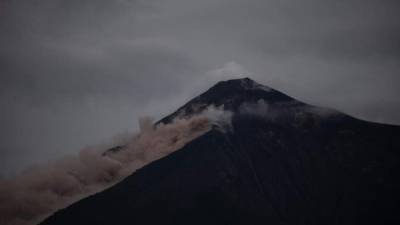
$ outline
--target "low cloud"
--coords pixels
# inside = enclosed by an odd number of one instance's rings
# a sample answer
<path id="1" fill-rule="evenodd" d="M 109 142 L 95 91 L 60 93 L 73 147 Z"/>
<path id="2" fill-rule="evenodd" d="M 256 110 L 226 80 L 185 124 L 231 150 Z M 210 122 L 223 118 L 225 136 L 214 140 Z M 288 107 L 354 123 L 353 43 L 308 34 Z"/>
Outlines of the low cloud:
<path id="1" fill-rule="evenodd" d="M 340 115 L 338 111 L 327 108 L 301 104 L 300 102 L 294 100 L 292 101 L 274 104 L 268 104 L 264 99 L 260 99 L 256 102 L 252 103 L 246 102 L 242 104 L 239 108 L 239 113 L 243 115 L 247 115 L 260 117 L 266 120 L 273 121 L 282 118 L 286 118 L 292 116 L 298 120 L 304 117 L 311 116 L 315 118 L 325 118 L 336 115 Z"/>

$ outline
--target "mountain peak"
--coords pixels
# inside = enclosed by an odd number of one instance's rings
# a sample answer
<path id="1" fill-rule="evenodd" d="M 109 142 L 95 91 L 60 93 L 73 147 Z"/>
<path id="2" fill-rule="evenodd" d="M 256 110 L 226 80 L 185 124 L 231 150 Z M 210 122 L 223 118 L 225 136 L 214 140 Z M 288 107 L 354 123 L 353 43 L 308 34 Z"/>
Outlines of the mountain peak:
<path id="1" fill-rule="evenodd" d="M 291 103 L 304 104 L 276 90 L 258 83 L 250 78 L 246 77 L 244 78 L 227 80 L 225 81 L 221 81 L 217 83 L 205 92 L 191 100 L 172 114 L 158 122 L 167 123 L 171 122 L 174 118 L 194 114 L 200 112 L 209 106 L 213 105 L 217 107 L 224 106 L 224 109 L 234 112 L 237 112 L 242 104 L 247 103 L 255 103 L 261 100 L 271 105 L 279 103 L 280 104 L 289 102 Z"/>
<path id="2" fill-rule="evenodd" d="M 266 91 L 276 91 L 271 88 L 264 85 L 260 84 L 253 80 L 247 77 L 244 78 L 232 79 L 231 80 L 221 81 L 217 83 L 217 84 L 213 86 L 219 88 L 223 87 L 227 87 L 232 88 L 237 90 L 238 89 L 250 90 L 259 89 Z"/>

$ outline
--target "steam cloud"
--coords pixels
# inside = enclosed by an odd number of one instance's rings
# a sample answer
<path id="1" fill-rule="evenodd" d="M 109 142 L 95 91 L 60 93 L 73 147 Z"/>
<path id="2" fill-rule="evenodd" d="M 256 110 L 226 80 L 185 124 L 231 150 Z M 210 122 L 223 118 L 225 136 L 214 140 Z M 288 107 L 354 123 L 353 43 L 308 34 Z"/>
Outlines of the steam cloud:
<path id="1" fill-rule="evenodd" d="M 66 206 L 77 200 L 111 186 L 141 167 L 170 153 L 179 149 L 192 140 L 210 130 L 213 125 L 223 129 L 230 127 L 231 112 L 223 111 L 223 109 L 210 106 L 200 113 L 187 118 L 178 118 L 169 124 L 159 124 L 154 126 L 151 119 L 147 118 L 140 119 L 140 132 L 128 141 L 128 143 L 116 150 L 104 152 L 104 149 L 94 148 L 83 149 L 78 156 L 70 156 L 26 171 L 11 179 L 0 181 L 0 224 L 9 225 L 28 225 L 37 223 L 56 210 Z"/>

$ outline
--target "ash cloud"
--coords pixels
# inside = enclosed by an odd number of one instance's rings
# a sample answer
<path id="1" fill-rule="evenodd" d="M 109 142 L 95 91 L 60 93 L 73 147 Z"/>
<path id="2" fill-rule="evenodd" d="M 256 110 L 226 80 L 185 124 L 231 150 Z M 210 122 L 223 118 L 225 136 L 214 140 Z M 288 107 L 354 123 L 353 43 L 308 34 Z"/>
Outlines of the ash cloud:
<path id="1" fill-rule="evenodd" d="M 192 140 L 208 131 L 215 125 L 223 127 L 229 126 L 231 113 L 225 111 L 221 108 L 210 106 L 202 112 L 191 117 L 177 118 L 171 123 L 154 125 L 150 118 L 141 118 L 139 123 L 141 131 L 129 139 L 127 143 L 117 151 L 105 154 L 105 149 L 101 147 L 94 147 L 81 150 L 79 155 L 66 157 L 40 166 L 33 167 L 13 178 L 0 181 L 0 223 L 7 225 L 28 225 L 36 223 L 43 219 L 52 212 L 84 197 L 102 190 L 116 183 L 138 169 L 151 162 L 169 154 L 179 149 Z"/>

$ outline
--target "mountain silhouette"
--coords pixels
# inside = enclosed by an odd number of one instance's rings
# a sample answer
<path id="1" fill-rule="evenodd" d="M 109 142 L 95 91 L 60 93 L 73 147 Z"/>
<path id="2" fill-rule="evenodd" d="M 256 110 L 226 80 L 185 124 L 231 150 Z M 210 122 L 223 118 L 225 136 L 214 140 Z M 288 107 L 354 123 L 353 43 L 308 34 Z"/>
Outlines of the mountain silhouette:
<path id="1" fill-rule="evenodd" d="M 248 78 L 220 82 L 157 123 L 172 123 L 175 118 L 187 117 L 200 112 L 212 105 L 232 112 L 231 124 L 227 127 L 214 126 L 211 130 L 187 144 L 182 148 L 167 156 L 145 166 L 112 187 L 75 203 L 64 209 L 58 211 L 41 223 L 43 225 L 102 225 L 115 224 L 122 225 L 135 224 L 158 225 L 269 224 L 273 225 L 370 224 L 400 224 L 400 214 L 398 205 L 400 201 L 400 127 L 363 121 L 334 110 L 305 104 L 278 91 L 260 84 Z M 120 151 L 124 148 L 117 147 L 109 151 Z"/>

